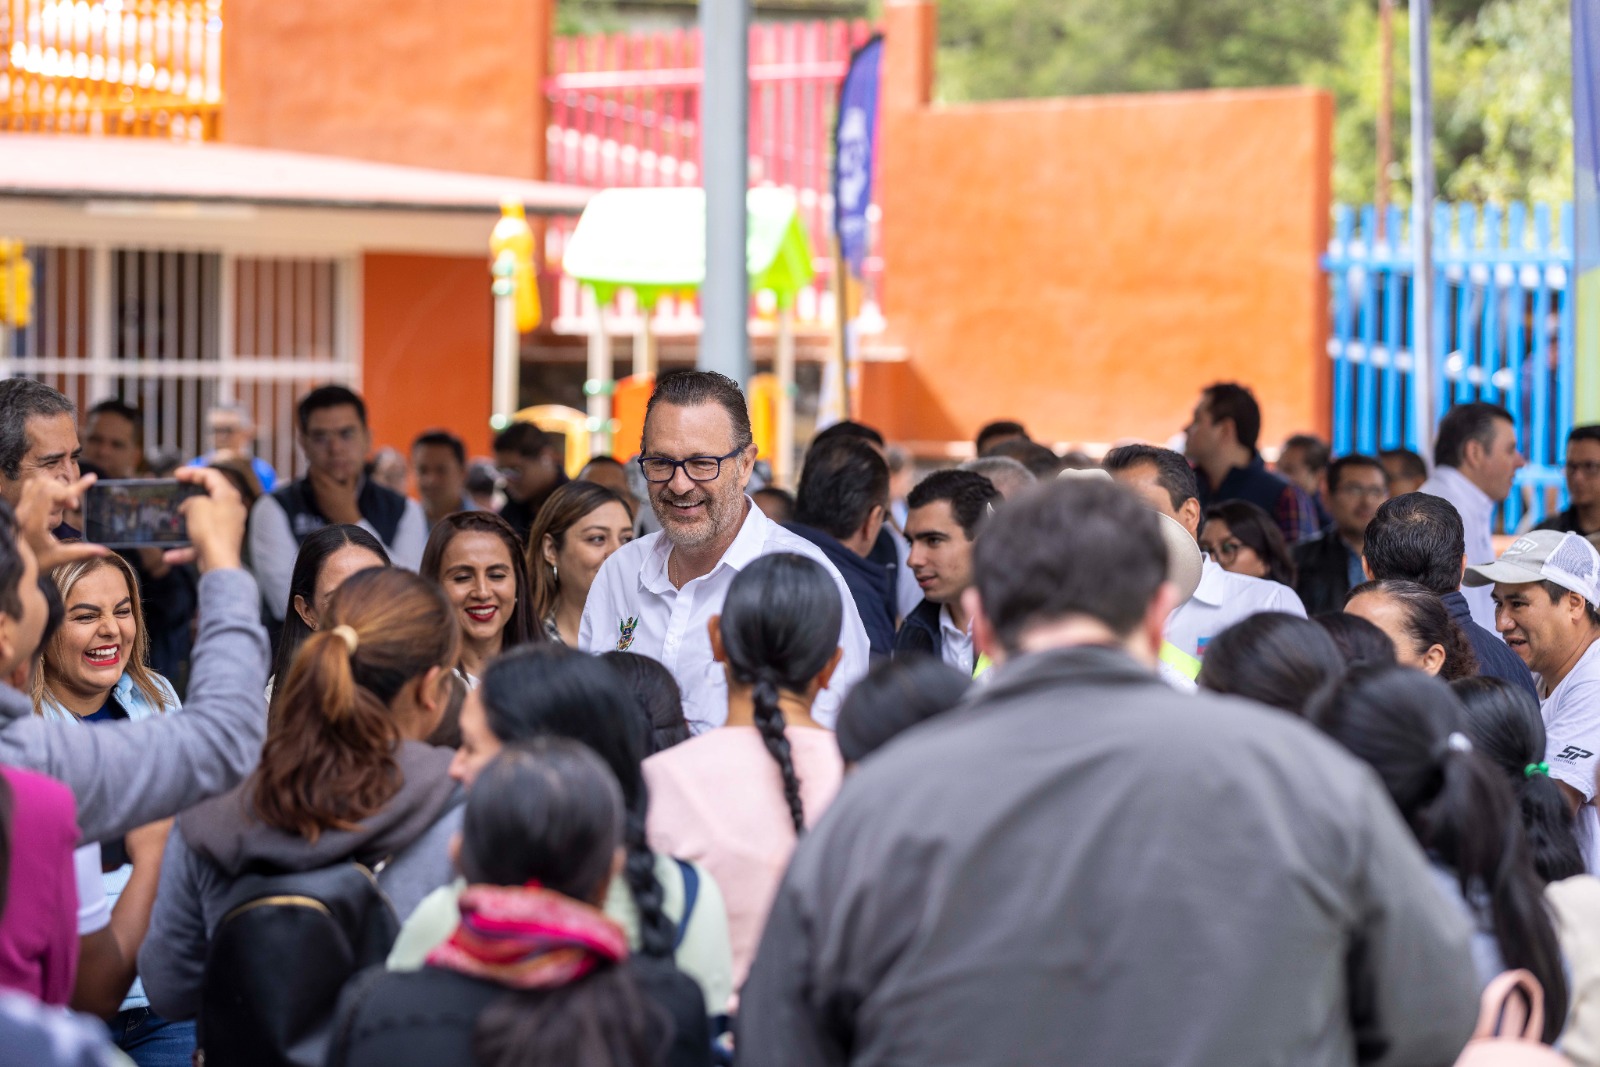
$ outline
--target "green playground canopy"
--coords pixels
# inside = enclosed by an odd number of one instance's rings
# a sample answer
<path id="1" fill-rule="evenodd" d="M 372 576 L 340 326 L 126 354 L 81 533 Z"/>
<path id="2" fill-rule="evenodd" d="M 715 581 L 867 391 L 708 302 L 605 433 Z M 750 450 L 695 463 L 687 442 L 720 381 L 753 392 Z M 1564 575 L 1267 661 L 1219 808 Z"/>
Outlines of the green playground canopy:
<path id="1" fill-rule="evenodd" d="M 595 195 L 587 205 L 565 250 L 562 264 L 566 273 L 592 288 L 601 304 L 609 303 L 620 289 L 632 289 L 645 309 L 653 309 L 661 296 L 694 292 L 703 283 L 705 272 L 705 198 L 703 188 L 610 188 Z M 810 245 L 793 193 L 784 189 L 764 187 L 747 191 L 747 264 L 751 292 L 770 291 L 781 308 L 791 305 L 797 293 L 813 279 Z"/>

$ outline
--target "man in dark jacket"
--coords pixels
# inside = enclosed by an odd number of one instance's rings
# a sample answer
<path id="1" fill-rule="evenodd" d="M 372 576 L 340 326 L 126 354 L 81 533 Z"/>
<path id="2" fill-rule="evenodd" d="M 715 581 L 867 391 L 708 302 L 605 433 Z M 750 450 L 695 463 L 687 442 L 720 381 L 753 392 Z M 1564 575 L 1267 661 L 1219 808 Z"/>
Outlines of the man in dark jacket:
<path id="1" fill-rule="evenodd" d="M 1179 594 L 1166 580 L 1167 552 L 1155 515 L 1123 487 L 1098 481 L 1056 482 L 1007 505 L 979 539 L 969 607 L 979 648 L 997 663 L 971 702 L 910 732 L 859 766 L 822 821 L 801 839 L 774 901 L 755 962 L 741 993 L 737 1045 L 749 1067 L 915 1064 L 1157 1064 L 1180 1067 L 1289 1063 L 1302 1067 L 1452 1063 L 1474 1027 L 1478 994 L 1466 915 L 1442 901 L 1427 860 L 1373 772 L 1303 721 L 1234 698 L 1176 693 L 1153 675 L 1165 621 Z"/>
<path id="2" fill-rule="evenodd" d="M 1355 454 L 1338 459 L 1327 467 L 1324 496 L 1333 520 L 1316 536 L 1292 548 L 1297 572 L 1295 589 L 1310 616 L 1342 609 L 1348 591 L 1365 580 L 1361 562 L 1366 528 L 1388 493 L 1382 464 L 1373 457 Z"/>
<path id="3" fill-rule="evenodd" d="M 895 575 L 890 569 L 869 559 L 886 517 L 889 500 L 889 473 L 886 461 L 871 444 L 859 437 L 839 435 L 820 440 L 808 452 L 795 500 L 795 522 L 785 524 L 790 531 L 814 543 L 838 569 L 852 595 L 866 631 L 874 658 L 892 655 L 895 636 Z"/>
<path id="4" fill-rule="evenodd" d="M 905 533 L 910 545 L 907 563 L 923 592 L 924 600 L 908 614 L 895 641 L 895 655 L 918 654 L 931 655 L 971 675 L 977 663 L 970 628 L 970 618 L 962 598 L 971 584 L 973 546 L 980 525 L 1003 498 L 988 479 L 971 471 L 944 470 L 931 473 L 907 495 L 908 512 Z"/>
<path id="5" fill-rule="evenodd" d="M 1372 579 L 1399 579 L 1415 582 L 1436 593 L 1471 643 L 1481 675 L 1501 678 L 1539 696 L 1533 677 L 1526 664 L 1504 642 L 1500 636 L 1481 627 L 1473 620 L 1468 602 L 1459 589 L 1464 568 L 1465 542 L 1462 519 L 1455 506 L 1442 498 L 1419 492 L 1398 496 L 1381 505 L 1367 529 L 1364 547 L 1365 570 Z"/>

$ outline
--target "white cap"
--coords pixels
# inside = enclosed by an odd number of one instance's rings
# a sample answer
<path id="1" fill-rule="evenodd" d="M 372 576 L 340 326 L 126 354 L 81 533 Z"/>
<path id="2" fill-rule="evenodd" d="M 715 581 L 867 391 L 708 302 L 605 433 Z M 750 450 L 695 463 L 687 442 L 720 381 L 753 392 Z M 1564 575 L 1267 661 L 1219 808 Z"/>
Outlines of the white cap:
<path id="1" fill-rule="evenodd" d="M 1467 587 L 1480 587 L 1496 583 L 1519 584 L 1548 581 L 1585 598 L 1590 605 L 1600 608 L 1600 553 L 1584 536 L 1547 530 L 1536 530 L 1517 538 L 1495 562 L 1467 567 L 1463 582 Z"/>

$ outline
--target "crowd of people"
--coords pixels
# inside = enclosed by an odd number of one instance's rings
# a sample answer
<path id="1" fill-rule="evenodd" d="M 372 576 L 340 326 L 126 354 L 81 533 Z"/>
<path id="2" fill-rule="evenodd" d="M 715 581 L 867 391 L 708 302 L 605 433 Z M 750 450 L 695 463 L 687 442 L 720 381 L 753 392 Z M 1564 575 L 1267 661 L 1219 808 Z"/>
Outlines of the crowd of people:
<path id="1" fill-rule="evenodd" d="M 1600 1066 L 1600 549 L 1600 427 L 1577 427 L 1567 444 L 1568 509 L 1495 545 L 1495 517 L 1522 464 L 1513 415 L 1481 401 L 1445 413 L 1431 465 L 1411 451 L 1334 457 L 1316 436 L 1290 437 L 1269 468 L 1251 390 L 1222 382 L 1201 392 L 1179 451 L 1142 442 L 1063 456 L 1011 420 L 984 426 L 967 463 L 924 470 L 869 425 L 840 421 L 813 436 L 793 488 L 768 484 L 739 385 L 712 372 L 674 371 L 656 381 L 638 456 L 596 457 L 569 478 L 557 440 L 522 422 L 498 434 L 488 475 L 447 428 L 375 455 L 363 398 L 341 385 L 309 391 L 295 413 L 304 473 L 284 478 L 255 454 L 248 413 L 225 407 L 208 416 L 215 449 L 176 471 L 190 547 L 114 551 L 80 537 L 77 511 L 94 481 L 148 475 L 140 411 L 114 399 L 87 411 L 34 379 L 0 380 L 0 1063 L 180 1065 L 572 1064 L 593 1067 L 951 1063 L 1438 1065 L 1454 1063 L 1483 1018 L 1502 1020 L 1514 984 L 1535 1037 L 1575 1064 Z"/>

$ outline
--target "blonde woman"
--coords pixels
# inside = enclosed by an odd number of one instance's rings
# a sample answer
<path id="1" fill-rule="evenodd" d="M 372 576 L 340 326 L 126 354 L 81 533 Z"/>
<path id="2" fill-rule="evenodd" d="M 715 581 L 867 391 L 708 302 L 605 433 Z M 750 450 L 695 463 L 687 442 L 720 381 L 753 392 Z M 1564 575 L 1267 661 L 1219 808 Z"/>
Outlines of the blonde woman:
<path id="1" fill-rule="evenodd" d="M 148 643 L 136 576 L 127 561 L 113 554 L 62 566 L 51 573 L 65 608 L 63 623 L 45 649 L 40 668 L 34 673 L 33 696 L 35 711 L 44 717 L 90 724 L 126 719 L 139 720 L 179 710 L 179 701 L 170 683 L 147 666 Z M 193 1023 L 170 1023 L 151 1012 L 135 970 L 136 957 L 150 920 L 170 819 L 134 830 L 124 838 L 102 844 L 102 870 L 115 945 L 108 954 L 91 956 L 86 941 L 73 998 L 74 1007 L 108 1016 L 114 1041 L 141 1067 L 186 1059 L 192 1052 L 195 1040 Z"/>

